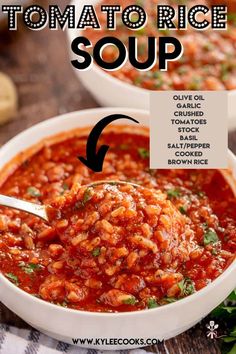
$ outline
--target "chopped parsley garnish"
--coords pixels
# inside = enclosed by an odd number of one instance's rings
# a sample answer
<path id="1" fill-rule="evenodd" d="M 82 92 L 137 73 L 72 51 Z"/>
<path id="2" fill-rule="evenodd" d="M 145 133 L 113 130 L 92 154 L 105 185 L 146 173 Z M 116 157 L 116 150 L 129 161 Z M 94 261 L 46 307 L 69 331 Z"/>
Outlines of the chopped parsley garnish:
<path id="1" fill-rule="evenodd" d="M 111 186 L 115 186 L 119 184 L 120 183 L 113 181 L 115 182 L 112 182 L 108 181 L 107 184 Z"/>
<path id="2" fill-rule="evenodd" d="M 167 195 L 169 199 L 177 198 L 181 196 L 181 193 L 179 189 L 177 188 L 172 188 L 174 189 L 170 189 L 167 191 Z"/>
<path id="3" fill-rule="evenodd" d="M 68 184 L 64 183 L 63 183 L 62 187 L 64 191 L 69 190 L 69 188 Z"/>
<path id="4" fill-rule="evenodd" d="M 205 230 L 209 229 L 208 228 L 208 223 L 206 222 L 202 224 L 202 228 Z"/>
<path id="5" fill-rule="evenodd" d="M 181 295 L 183 296 L 187 296 L 193 294 L 195 292 L 195 288 L 194 284 L 190 278 L 184 278 L 183 280 L 178 283 L 178 285 L 181 291 Z"/>
<path id="6" fill-rule="evenodd" d="M 177 299 L 172 297 L 167 297 L 163 299 L 168 303 L 173 303 L 177 301 Z"/>
<path id="7" fill-rule="evenodd" d="M 92 197 L 91 188 L 87 188 L 84 193 L 83 202 L 83 204 L 87 203 Z"/>
<path id="8" fill-rule="evenodd" d="M 219 240 L 218 236 L 214 231 L 208 230 L 209 231 L 205 232 L 204 237 L 204 245 L 206 246 L 210 244 L 214 244 L 218 242 Z"/>
<path id="9" fill-rule="evenodd" d="M 155 72 L 150 72 L 150 77 L 154 79 L 155 80 L 154 83 L 156 89 L 157 87 L 157 89 L 161 87 L 162 86 L 164 82 L 163 81 L 162 73 L 161 73 L 158 71 L 153 71 Z"/>
<path id="10" fill-rule="evenodd" d="M 187 208 L 185 206 L 181 206 L 180 205 L 179 210 L 181 213 L 181 214 L 185 215 L 187 211 Z"/>
<path id="11" fill-rule="evenodd" d="M 222 64 L 221 65 L 221 77 L 222 81 L 224 81 L 228 79 L 230 69 L 229 71 L 229 65 L 225 63 L 224 63 Z"/>
<path id="12" fill-rule="evenodd" d="M 19 281 L 17 276 L 15 274 L 11 273 L 6 273 L 5 276 L 13 283 L 18 286 L 19 285 Z"/>
<path id="13" fill-rule="evenodd" d="M 155 88 L 158 89 L 162 87 L 163 83 L 163 81 L 159 80 L 157 83 L 157 80 L 154 84 Z"/>
<path id="14" fill-rule="evenodd" d="M 212 251 L 212 255 L 216 256 L 217 254 L 218 256 L 218 250 L 215 248 L 213 248 Z"/>
<path id="15" fill-rule="evenodd" d="M 137 76 L 134 80 L 134 84 L 137 85 L 141 84 L 143 80 L 141 76 Z"/>
<path id="16" fill-rule="evenodd" d="M 153 78 L 156 79 L 162 79 L 162 74 L 158 71 L 153 71 L 155 72 L 151 72 Z"/>
<path id="17" fill-rule="evenodd" d="M 130 305 L 135 305 L 137 301 L 135 297 L 133 296 L 132 296 L 128 298 L 123 300 L 123 304 Z"/>
<path id="18" fill-rule="evenodd" d="M 158 305 L 155 299 L 153 298 L 149 298 L 147 301 L 147 305 L 149 309 L 155 308 L 159 306 Z"/>
<path id="19" fill-rule="evenodd" d="M 62 189 L 61 195 L 62 195 L 66 192 L 65 191 L 69 190 L 69 186 L 65 183 L 63 183 L 61 187 Z"/>
<path id="20" fill-rule="evenodd" d="M 200 90 L 202 81 L 202 78 L 198 77 L 194 77 L 190 83 L 189 88 L 189 90 Z"/>
<path id="21" fill-rule="evenodd" d="M 102 250 L 98 247 L 97 247 L 93 249 L 92 252 L 91 251 L 93 257 L 98 257 L 100 255 L 101 251 Z"/>
<path id="22" fill-rule="evenodd" d="M 140 156 L 140 157 L 144 159 L 149 158 L 149 151 L 147 149 L 143 148 L 138 148 L 138 153 Z"/>
<path id="23" fill-rule="evenodd" d="M 29 263 L 27 264 L 24 262 L 20 262 L 19 264 L 19 268 L 20 266 L 21 268 L 26 274 L 31 274 L 35 272 L 33 271 L 38 271 L 42 269 L 43 267 L 42 265 L 38 264 Z"/>
<path id="24" fill-rule="evenodd" d="M 196 194 L 201 198 L 205 197 L 206 196 L 205 192 L 201 191 L 197 191 Z"/>
<path id="25" fill-rule="evenodd" d="M 33 197 L 40 197 L 41 195 L 40 191 L 35 187 L 32 186 L 28 188 L 27 191 L 28 194 Z"/>

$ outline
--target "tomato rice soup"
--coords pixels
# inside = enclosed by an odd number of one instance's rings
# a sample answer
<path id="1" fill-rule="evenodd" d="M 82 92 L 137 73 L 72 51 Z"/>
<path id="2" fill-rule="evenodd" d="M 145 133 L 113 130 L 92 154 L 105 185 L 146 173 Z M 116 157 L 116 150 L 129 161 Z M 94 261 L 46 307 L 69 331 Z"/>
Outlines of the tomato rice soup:
<path id="1" fill-rule="evenodd" d="M 149 309 L 176 301 L 205 287 L 222 273 L 235 260 L 236 244 L 236 200 L 230 187 L 218 170 L 149 170 L 149 137 L 140 131 L 113 128 L 101 135 L 101 144 L 110 145 L 102 173 L 94 173 L 82 164 L 77 157 L 85 155 L 87 135 L 75 133 L 51 144 L 46 140 L 43 147 L 23 162 L 11 167 L 12 171 L 1 185 L 0 193 L 37 203 L 41 203 L 55 207 L 60 217 L 55 219 L 49 224 L 32 215 L 2 207 L 0 209 L 0 270 L 14 284 L 32 295 L 58 305 L 80 310 L 103 312 L 119 312 Z M 97 180 L 108 180 L 105 184 L 91 186 L 87 185 Z M 139 185 L 121 184 L 108 181 L 128 181 Z"/>
<path id="2" fill-rule="evenodd" d="M 164 72 L 159 71 L 158 65 L 154 66 L 152 70 L 144 71 L 140 71 L 131 66 L 128 61 L 121 69 L 114 71 L 107 71 L 107 73 L 127 83 L 150 90 L 231 90 L 236 89 L 236 1 L 223 1 L 223 3 L 228 5 L 228 26 L 227 30 L 217 30 L 209 29 L 202 31 L 195 30 L 189 26 L 187 30 L 158 30 L 156 23 L 156 9 L 159 1 L 155 0 L 139 0 L 135 2 L 130 0 L 103 0 L 97 3 L 96 12 L 98 15 L 102 29 L 97 31 L 90 29 L 86 30 L 86 35 L 94 45 L 102 37 L 109 36 L 113 36 L 120 39 L 124 44 L 128 45 L 128 36 L 136 36 L 138 39 L 138 58 L 140 62 L 146 61 L 148 53 L 147 42 L 147 37 L 174 36 L 179 39 L 183 46 L 184 50 L 183 56 L 179 60 L 168 63 L 168 71 Z M 116 30 L 109 31 L 106 27 L 106 15 L 101 12 L 101 5 L 110 5 L 113 4 L 120 4 L 124 10 L 128 5 L 136 4 L 142 6 L 148 14 L 148 20 L 145 27 L 137 31 L 133 31 L 125 27 L 119 14 L 117 16 Z M 110 45 L 103 50 L 103 59 L 108 62 L 112 62 L 118 57 L 117 48 Z M 189 8 L 198 4 L 200 0 L 180 1 L 167 0 L 160 3 L 167 4 L 175 8 L 180 4 L 187 4 Z M 208 1 L 202 0 L 200 3 L 208 6 L 215 5 L 219 5 L 219 0 Z"/>

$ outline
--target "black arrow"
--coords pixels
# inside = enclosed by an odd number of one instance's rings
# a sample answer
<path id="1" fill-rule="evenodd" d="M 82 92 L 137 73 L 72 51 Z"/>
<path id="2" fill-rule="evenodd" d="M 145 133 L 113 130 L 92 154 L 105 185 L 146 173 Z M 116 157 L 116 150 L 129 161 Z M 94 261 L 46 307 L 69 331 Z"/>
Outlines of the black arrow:
<path id="1" fill-rule="evenodd" d="M 102 145 L 97 152 L 97 144 L 100 136 L 105 127 L 112 122 L 119 119 L 128 119 L 133 121 L 139 124 L 139 122 L 131 117 L 126 115 L 120 114 L 113 114 L 108 116 L 107 116 L 100 120 L 94 127 L 90 133 L 88 137 L 86 149 L 86 158 L 79 156 L 79 160 L 89 168 L 95 172 L 100 172 L 102 171 L 104 159 L 109 147 L 108 145 Z"/>

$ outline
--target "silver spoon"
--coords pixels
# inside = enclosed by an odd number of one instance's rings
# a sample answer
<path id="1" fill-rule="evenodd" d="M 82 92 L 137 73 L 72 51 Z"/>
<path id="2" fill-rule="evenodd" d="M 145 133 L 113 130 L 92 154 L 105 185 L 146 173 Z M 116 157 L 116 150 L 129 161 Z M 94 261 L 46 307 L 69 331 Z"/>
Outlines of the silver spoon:
<path id="1" fill-rule="evenodd" d="M 0 205 L 3 206 L 15 209 L 26 212 L 33 215 L 37 216 L 47 222 L 49 222 L 48 208 L 50 207 L 44 205 L 40 205 L 33 203 L 21 200 L 13 197 L 9 197 L 4 195 L 0 195 Z M 109 184 L 113 185 L 114 184 L 131 185 L 135 187 L 140 187 L 145 188 L 135 183 L 134 183 L 123 181 L 114 181 L 116 180 L 110 181 L 102 180 L 86 185 L 81 186 L 84 187 L 94 187 L 103 184 Z"/>

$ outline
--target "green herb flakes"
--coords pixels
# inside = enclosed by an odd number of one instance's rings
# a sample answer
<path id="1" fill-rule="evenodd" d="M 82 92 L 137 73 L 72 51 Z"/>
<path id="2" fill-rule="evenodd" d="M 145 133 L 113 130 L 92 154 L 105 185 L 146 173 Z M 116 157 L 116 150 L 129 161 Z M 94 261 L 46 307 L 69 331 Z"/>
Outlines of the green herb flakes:
<path id="1" fill-rule="evenodd" d="M 25 273 L 29 275 L 35 272 L 36 271 L 38 271 L 42 269 L 44 267 L 42 266 L 43 265 L 30 263 L 26 264 L 25 262 L 21 262 L 20 261 L 19 266 Z"/>
<path id="2" fill-rule="evenodd" d="M 147 301 L 147 305 L 148 309 L 150 309 L 158 307 L 158 305 L 155 299 L 153 298 L 149 298 Z"/>
<path id="3" fill-rule="evenodd" d="M 180 213 L 184 215 L 186 215 L 187 209 L 185 206 L 180 206 L 179 209 Z"/>
<path id="4" fill-rule="evenodd" d="M 135 297 L 134 296 L 130 296 L 129 298 L 123 300 L 123 304 L 130 305 L 135 305 L 137 301 Z"/>
<path id="5" fill-rule="evenodd" d="M 5 276 L 13 283 L 18 286 L 19 285 L 19 281 L 17 276 L 15 274 L 11 273 L 6 273 Z"/>
<path id="6" fill-rule="evenodd" d="M 101 251 L 102 250 L 98 247 L 97 247 L 93 249 L 92 252 L 91 251 L 93 257 L 98 257 L 100 255 Z"/>
<path id="7" fill-rule="evenodd" d="M 41 195 L 40 191 L 35 187 L 32 186 L 28 188 L 27 191 L 28 194 L 33 197 L 40 197 Z"/>
<path id="8" fill-rule="evenodd" d="M 61 195 L 64 195 L 65 192 L 69 190 L 69 186 L 65 183 L 63 183 L 61 187 L 62 189 Z"/>
<path id="9" fill-rule="evenodd" d="M 226 81 L 228 78 L 230 70 L 229 69 L 229 65 L 225 63 L 221 64 L 221 77 L 222 81 Z"/>
<path id="10" fill-rule="evenodd" d="M 167 297 L 163 299 L 168 303 L 173 303 L 177 301 L 177 299 L 172 297 Z"/>
<path id="11" fill-rule="evenodd" d="M 181 196 L 181 193 L 179 189 L 178 188 L 175 188 L 167 190 L 167 195 L 169 199 L 172 199 L 177 198 Z"/>
<path id="12" fill-rule="evenodd" d="M 218 235 L 213 231 L 209 230 L 205 232 L 204 237 L 204 245 L 206 246 L 210 244 L 214 244 L 218 242 L 219 240 Z"/>
<path id="13" fill-rule="evenodd" d="M 62 187 L 64 191 L 69 190 L 69 188 L 68 184 L 64 183 L 63 183 Z"/>
<path id="14" fill-rule="evenodd" d="M 158 89 L 158 88 L 162 87 L 163 83 L 164 83 L 162 73 L 158 72 L 159 71 L 153 71 L 155 72 L 151 72 L 152 77 L 155 81 L 154 82 L 155 88 Z"/>
<path id="15" fill-rule="evenodd" d="M 201 191 L 197 191 L 196 193 L 198 197 L 203 198 L 206 196 L 205 192 Z"/>
<path id="16" fill-rule="evenodd" d="M 82 202 L 83 207 L 90 199 L 91 201 L 92 195 L 92 188 L 88 187 L 90 188 L 88 188 L 85 190 Z"/>
<path id="17" fill-rule="evenodd" d="M 141 76 L 137 76 L 134 80 L 134 84 L 136 85 L 140 85 L 141 84 L 143 80 Z"/>
<path id="18" fill-rule="evenodd" d="M 184 278 L 180 283 L 179 281 L 178 285 L 181 291 L 181 295 L 183 296 L 187 296 L 193 294 L 195 292 L 195 288 L 194 284 L 190 278 Z"/>
<path id="19" fill-rule="evenodd" d="M 107 184 L 111 186 L 116 186 L 120 183 L 113 181 L 114 182 L 110 181 L 107 181 Z"/>
<path id="20" fill-rule="evenodd" d="M 189 88 L 189 90 L 200 90 L 202 81 L 202 78 L 200 77 L 194 77 L 190 83 Z"/>
<path id="21" fill-rule="evenodd" d="M 162 74 L 158 71 L 153 71 L 155 72 L 151 72 L 152 77 L 155 79 L 162 79 Z"/>
<path id="22" fill-rule="evenodd" d="M 138 153 L 140 157 L 144 159 L 149 158 L 149 151 L 147 149 L 143 148 L 138 148 Z"/>
<path id="23" fill-rule="evenodd" d="M 212 255 L 216 256 L 217 254 L 218 256 L 218 252 L 216 248 L 213 248 L 212 251 Z"/>

